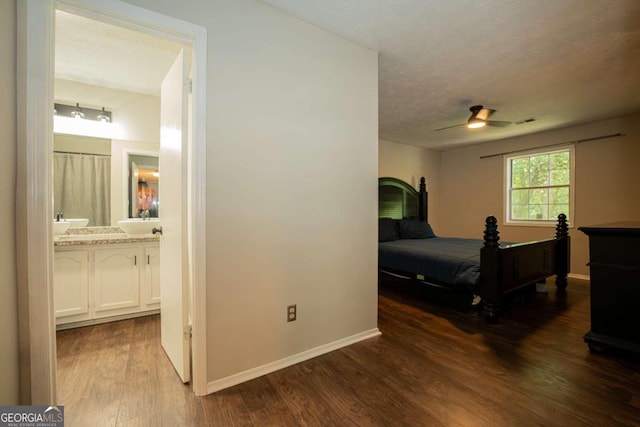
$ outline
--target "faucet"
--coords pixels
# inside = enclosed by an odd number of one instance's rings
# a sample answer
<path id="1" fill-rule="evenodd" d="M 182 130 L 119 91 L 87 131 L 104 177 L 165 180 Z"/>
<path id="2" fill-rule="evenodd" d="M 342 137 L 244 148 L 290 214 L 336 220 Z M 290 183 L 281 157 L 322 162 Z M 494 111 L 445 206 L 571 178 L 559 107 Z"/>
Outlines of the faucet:
<path id="1" fill-rule="evenodd" d="M 149 219 L 150 215 L 149 211 L 147 210 L 145 210 L 141 212 L 141 216 L 143 220 L 145 220 Z"/>

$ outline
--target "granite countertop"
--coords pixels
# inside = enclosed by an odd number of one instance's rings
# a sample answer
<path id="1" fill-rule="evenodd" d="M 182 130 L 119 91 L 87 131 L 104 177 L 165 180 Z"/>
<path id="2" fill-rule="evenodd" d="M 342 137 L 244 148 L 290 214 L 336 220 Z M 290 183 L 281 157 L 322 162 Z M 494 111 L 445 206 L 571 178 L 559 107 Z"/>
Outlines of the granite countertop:
<path id="1" fill-rule="evenodd" d="M 142 235 L 130 235 L 125 233 L 118 227 L 80 227 L 76 228 L 69 228 L 65 233 L 58 236 L 54 236 L 54 246 L 58 247 L 63 246 L 97 245 L 104 244 L 115 244 L 145 242 L 155 242 L 159 241 L 159 235 L 148 234 Z"/>

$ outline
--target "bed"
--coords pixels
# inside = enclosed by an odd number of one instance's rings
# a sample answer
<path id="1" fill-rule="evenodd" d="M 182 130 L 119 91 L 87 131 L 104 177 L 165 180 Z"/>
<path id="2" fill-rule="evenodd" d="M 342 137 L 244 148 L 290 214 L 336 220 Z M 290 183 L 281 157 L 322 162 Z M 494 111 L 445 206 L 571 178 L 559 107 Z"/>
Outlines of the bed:
<path id="1" fill-rule="evenodd" d="M 486 218 L 483 239 L 440 237 L 433 232 L 428 221 L 428 194 L 424 177 L 420 179 L 419 192 L 403 181 L 393 178 L 379 178 L 379 271 L 419 280 L 427 286 L 445 288 L 475 296 L 479 296 L 482 302 L 482 314 L 488 322 L 495 322 L 498 318 L 506 296 L 523 288 L 542 281 L 548 277 L 556 275 L 555 285 L 560 292 L 566 290 L 569 265 L 570 238 L 565 214 L 559 214 L 554 237 L 546 240 L 521 243 L 500 243 L 496 217 L 492 216 Z"/>

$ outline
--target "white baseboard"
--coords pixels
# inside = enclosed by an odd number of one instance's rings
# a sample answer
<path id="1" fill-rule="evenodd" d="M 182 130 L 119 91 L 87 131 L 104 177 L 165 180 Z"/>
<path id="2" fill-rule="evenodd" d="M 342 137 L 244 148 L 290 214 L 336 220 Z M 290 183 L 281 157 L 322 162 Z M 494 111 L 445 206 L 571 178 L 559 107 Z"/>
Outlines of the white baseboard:
<path id="1" fill-rule="evenodd" d="M 107 317 L 74 322 L 60 324 L 56 325 L 56 330 L 58 331 L 75 328 L 95 325 L 129 319 L 147 316 L 151 315 L 160 314 L 160 309 L 155 309 L 153 310 Z"/>
<path id="2" fill-rule="evenodd" d="M 590 276 L 589 275 L 585 275 L 569 273 L 567 277 L 577 279 L 589 281 L 590 280 Z"/>
<path id="3" fill-rule="evenodd" d="M 371 338 L 381 335 L 378 327 L 370 330 L 310 349 L 294 355 L 264 365 L 249 369 L 227 377 L 212 381 L 207 384 L 207 395 L 262 376 L 293 365 L 350 345 Z"/>

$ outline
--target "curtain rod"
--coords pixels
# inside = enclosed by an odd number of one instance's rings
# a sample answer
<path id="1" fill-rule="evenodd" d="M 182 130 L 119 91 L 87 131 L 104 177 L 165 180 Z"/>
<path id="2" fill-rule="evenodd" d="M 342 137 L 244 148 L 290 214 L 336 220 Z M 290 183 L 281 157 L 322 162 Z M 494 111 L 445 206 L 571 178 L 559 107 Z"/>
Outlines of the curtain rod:
<path id="1" fill-rule="evenodd" d="M 91 156 L 106 157 L 111 157 L 111 155 L 98 154 L 94 153 L 75 152 L 61 151 L 55 151 L 54 149 L 54 154 L 64 154 L 83 155 Z"/>
<path id="2" fill-rule="evenodd" d="M 557 143 L 541 146 L 535 147 L 504 152 L 489 155 L 481 156 L 480 155 L 480 159 L 482 159 L 500 156 L 507 154 L 510 154 L 534 150 L 541 148 L 547 148 L 557 146 L 573 144 L 598 140 L 616 137 L 625 135 L 621 133 L 616 133 L 614 134 L 604 135 L 595 137 L 565 142 L 561 143 Z"/>

